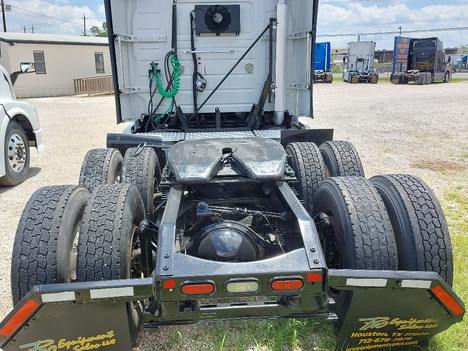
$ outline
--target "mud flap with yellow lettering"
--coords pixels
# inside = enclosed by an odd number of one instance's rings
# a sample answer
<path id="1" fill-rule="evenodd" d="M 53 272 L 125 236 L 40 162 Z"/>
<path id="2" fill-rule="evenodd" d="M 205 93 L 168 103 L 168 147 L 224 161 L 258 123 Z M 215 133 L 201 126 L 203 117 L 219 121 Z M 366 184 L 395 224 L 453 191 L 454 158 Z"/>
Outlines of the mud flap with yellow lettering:
<path id="1" fill-rule="evenodd" d="M 342 322 L 342 327 L 337 345 L 340 349 L 349 351 L 387 349 L 395 350 L 400 349 L 408 350 L 412 346 L 423 345 L 433 336 L 448 328 L 453 324 L 461 321 L 465 311 L 463 303 L 436 272 L 380 271 L 347 270 L 329 270 L 329 288 L 340 291 L 347 290 L 352 291 L 352 298 L 346 316 Z"/>
<path id="2" fill-rule="evenodd" d="M 4 351 L 20 350 L 25 351 L 47 351 L 68 350 L 81 351 L 98 349 L 105 351 L 116 351 L 131 350 L 132 344 L 130 333 L 127 305 L 130 301 L 139 301 L 151 296 L 153 279 L 133 279 L 114 281 L 49 285 L 35 287 L 13 310 L 0 325 L 0 349 Z"/>

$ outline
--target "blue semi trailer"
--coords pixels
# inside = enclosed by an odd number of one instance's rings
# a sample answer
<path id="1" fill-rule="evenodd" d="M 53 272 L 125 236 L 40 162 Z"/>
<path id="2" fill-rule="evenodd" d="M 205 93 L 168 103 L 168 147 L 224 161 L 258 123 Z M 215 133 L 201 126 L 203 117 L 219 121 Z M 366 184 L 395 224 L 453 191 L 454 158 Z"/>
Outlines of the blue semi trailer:
<path id="1" fill-rule="evenodd" d="M 333 79 L 333 76 L 330 70 L 331 54 L 331 47 L 330 42 L 317 42 L 315 47 L 314 62 L 314 72 L 313 76 L 314 82 L 319 82 L 332 83 Z"/>

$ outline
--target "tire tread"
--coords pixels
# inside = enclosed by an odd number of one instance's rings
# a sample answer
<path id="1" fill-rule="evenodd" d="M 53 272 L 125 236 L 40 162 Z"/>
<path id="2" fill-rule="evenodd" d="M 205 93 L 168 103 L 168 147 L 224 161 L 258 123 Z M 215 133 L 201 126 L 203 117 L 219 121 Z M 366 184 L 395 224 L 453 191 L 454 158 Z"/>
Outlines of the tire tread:
<path id="1" fill-rule="evenodd" d="M 80 187 L 65 185 L 61 186 L 49 186 L 38 189 L 31 197 L 25 207 L 19 222 L 13 247 L 11 271 L 11 282 L 13 301 L 15 305 L 34 285 L 59 283 L 57 267 L 57 251 L 59 239 L 59 235 L 65 208 L 70 197 Z"/>
<path id="2" fill-rule="evenodd" d="M 312 210 L 315 196 L 321 184 L 325 178 L 325 164 L 319 149 L 317 145 L 311 142 L 296 142 L 289 144 L 286 148 L 286 152 L 292 159 L 292 168 L 295 170 L 298 180 L 296 188 L 299 194 L 299 199 L 304 200 L 307 210 Z"/>
<path id="3" fill-rule="evenodd" d="M 328 141 L 320 145 L 320 150 L 324 160 L 330 172 L 330 176 L 359 176 L 364 177 L 365 175 L 361 160 L 357 151 L 353 144 L 347 141 Z"/>
<path id="4" fill-rule="evenodd" d="M 414 176 L 405 174 L 391 174 L 373 177 L 371 181 L 383 197 L 387 207 L 391 206 L 386 199 L 386 195 L 382 194 L 382 186 L 391 191 L 392 200 L 404 211 L 404 218 L 401 218 L 403 228 L 397 230 L 397 237 L 405 235 L 403 239 L 411 241 L 409 245 L 399 244 L 400 256 L 404 255 L 403 259 L 400 259 L 400 269 L 407 270 L 434 271 L 438 273 L 451 285 L 453 278 L 453 266 L 452 249 L 449 232 L 445 217 L 438 201 L 431 189 L 420 179 Z M 395 209 L 389 209 L 390 214 Z"/>

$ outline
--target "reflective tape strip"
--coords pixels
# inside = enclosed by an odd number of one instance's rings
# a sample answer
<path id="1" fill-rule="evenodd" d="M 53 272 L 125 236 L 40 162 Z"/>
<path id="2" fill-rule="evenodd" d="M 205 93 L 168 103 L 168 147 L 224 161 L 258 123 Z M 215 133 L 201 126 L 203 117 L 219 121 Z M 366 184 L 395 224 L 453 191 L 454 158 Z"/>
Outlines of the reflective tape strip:
<path id="1" fill-rule="evenodd" d="M 387 279 L 364 279 L 352 278 L 348 278 L 346 282 L 347 287 L 348 286 L 369 287 L 385 287 L 387 284 Z"/>
<path id="2" fill-rule="evenodd" d="M 121 288 L 116 288 L 100 289 L 90 290 L 90 295 L 91 299 L 112 298 L 121 297 L 134 296 L 134 291 L 133 287 L 123 287 Z"/>
<path id="3" fill-rule="evenodd" d="M 56 302 L 74 301 L 76 300 L 75 293 L 74 291 L 69 291 L 65 292 L 53 293 L 42 294 L 41 297 L 43 303 Z"/>
<path id="4" fill-rule="evenodd" d="M 401 285 L 401 287 L 406 288 L 412 288 L 429 289 L 431 286 L 432 281 L 420 280 L 402 280 Z"/>

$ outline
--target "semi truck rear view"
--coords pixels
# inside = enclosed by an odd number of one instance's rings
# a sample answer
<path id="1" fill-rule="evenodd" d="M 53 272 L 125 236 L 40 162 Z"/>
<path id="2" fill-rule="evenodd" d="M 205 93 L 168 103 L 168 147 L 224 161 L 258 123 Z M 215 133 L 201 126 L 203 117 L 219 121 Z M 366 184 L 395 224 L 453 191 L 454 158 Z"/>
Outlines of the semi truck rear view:
<path id="1" fill-rule="evenodd" d="M 445 61 L 445 54 L 442 42 L 438 38 L 434 37 L 432 38 L 414 38 L 410 40 L 408 55 L 407 68 L 405 72 L 394 72 L 391 76 L 392 83 L 397 84 L 406 84 L 413 81 L 416 85 L 422 85 L 429 84 L 435 81 L 439 81 L 448 82 L 451 78 L 451 71 L 448 66 L 448 62 Z"/>
<path id="2" fill-rule="evenodd" d="M 337 349 L 347 350 L 412 348 L 427 344 L 430 338 L 462 320 L 466 307 L 451 287 L 453 279 L 453 261 L 450 234 L 439 202 L 427 184 L 413 175 L 392 173 L 366 178 L 358 152 L 350 141 L 333 140 L 332 129 L 312 129 L 304 122 L 313 117 L 313 66 L 318 8 L 318 0 L 266 0 L 201 2 L 195 1 L 105 0 L 118 122 L 129 121 L 131 126 L 125 133 L 107 134 L 107 148 L 91 149 L 84 158 L 77 185 L 56 185 L 39 188 L 31 197 L 22 214 L 15 237 L 11 268 L 12 296 L 15 307 L 0 324 L 0 347 L 3 351 L 77 349 L 132 350 L 140 330 L 158 332 L 158 326 L 230 320 L 285 318 L 321 318 L 337 325 Z"/>
<path id="3" fill-rule="evenodd" d="M 314 64 L 314 82 L 318 82 L 331 83 L 333 82 L 333 75 L 331 71 L 331 47 L 330 42 L 317 42 L 315 47 Z"/>
<path id="4" fill-rule="evenodd" d="M 343 77 L 343 81 L 351 83 L 359 83 L 363 82 L 376 84 L 378 81 L 379 75 L 374 69 L 375 42 L 371 41 L 359 41 L 348 43 L 348 50 L 347 55 L 343 59 L 344 66 Z"/>

